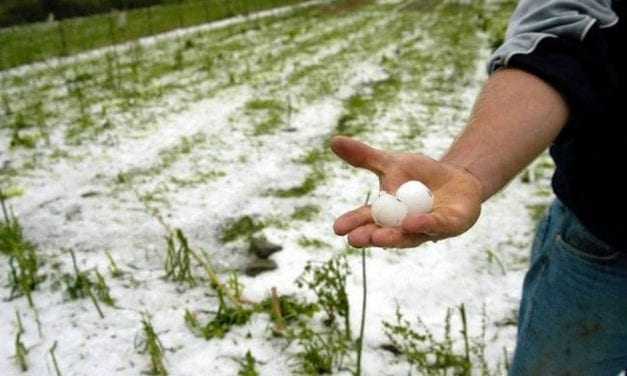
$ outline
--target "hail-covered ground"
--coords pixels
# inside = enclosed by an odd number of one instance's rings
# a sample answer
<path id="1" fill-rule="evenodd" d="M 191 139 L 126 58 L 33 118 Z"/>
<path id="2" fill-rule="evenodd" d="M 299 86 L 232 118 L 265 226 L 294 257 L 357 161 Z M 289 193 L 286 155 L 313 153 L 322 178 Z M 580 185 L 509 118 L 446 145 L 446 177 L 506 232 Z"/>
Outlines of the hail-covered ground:
<path id="1" fill-rule="evenodd" d="M 0 121 L 0 188 L 21 224 L 26 238 L 37 246 L 43 280 L 32 295 L 39 321 L 24 297 L 0 300 L 0 374 L 21 374 L 15 355 L 18 311 L 25 331 L 19 338 L 27 350 L 28 374 L 55 375 L 51 347 L 63 375 L 139 374 L 151 370 L 142 318 L 149 318 L 164 349 L 164 365 L 171 375 L 235 375 L 249 349 L 261 375 L 297 374 L 300 345 L 272 335 L 270 314 L 257 312 L 246 325 L 233 327 L 223 338 L 202 339 L 185 324 L 185 311 L 193 312 L 205 323 L 217 309 L 218 299 L 197 262 L 191 262 L 196 285 L 165 278 L 166 238 L 172 229 L 180 229 L 197 254 L 204 254 L 223 281 L 238 272 L 243 298 L 256 303 L 269 297 L 273 286 L 280 296 L 291 295 L 312 300 L 316 296 L 295 284 L 308 262 L 320 263 L 346 253 L 351 272 L 347 280 L 352 331 L 358 337 L 362 298 L 361 257 L 331 230 L 336 217 L 358 206 L 379 188 L 376 175 L 344 165 L 329 151 L 328 140 L 334 134 L 347 134 L 386 150 L 424 153 L 437 159 L 464 125 L 485 76 L 485 63 L 507 11 L 499 2 L 379 1 L 340 5 L 313 3 L 215 23 L 80 55 L 0 72 L 3 99 Z M 370 248 L 367 252 L 367 312 L 362 363 L 364 375 L 406 375 L 411 368 L 406 359 L 390 350 L 382 321 L 395 322 L 397 308 L 413 324 L 418 316 L 437 338 L 445 331 L 447 310 L 465 306 L 472 341 L 482 336 L 489 367 L 498 375 L 514 349 L 517 306 L 536 220 L 549 199 L 547 177 L 551 167 L 543 158 L 483 206 L 481 218 L 469 232 L 458 238 L 404 250 Z M 79 270 L 101 272 L 116 305 L 100 304 L 105 318 L 101 318 L 89 298 L 70 300 L 64 276 L 74 274 L 70 249 L 75 253 Z M 251 233 L 284 247 L 270 257 L 279 267 L 252 277 L 243 272 L 254 260 L 248 251 Z M 4 299 L 11 295 L 9 257 L 0 254 L 0 293 Z M 458 316 L 452 319 L 452 337 L 461 339 Z M 111 259 L 122 274 L 111 275 Z M 352 352 L 346 364 L 356 361 Z"/>

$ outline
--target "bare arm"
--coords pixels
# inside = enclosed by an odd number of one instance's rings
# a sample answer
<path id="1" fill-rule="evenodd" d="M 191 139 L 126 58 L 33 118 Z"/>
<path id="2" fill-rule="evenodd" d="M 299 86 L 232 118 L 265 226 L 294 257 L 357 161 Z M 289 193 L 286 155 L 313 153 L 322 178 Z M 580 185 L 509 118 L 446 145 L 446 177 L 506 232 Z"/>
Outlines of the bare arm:
<path id="1" fill-rule="evenodd" d="M 434 209 L 431 213 L 409 216 L 404 220 L 401 228 L 381 228 L 373 222 L 369 206 L 364 206 L 343 215 L 335 221 L 334 230 L 339 235 L 348 235 L 349 242 L 356 247 L 374 246 L 403 248 L 416 246 L 428 240 L 436 240 L 458 235 L 469 229 L 479 217 L 481 203 L 500 189 L 553 142 L 566 122 L 568 115 L 567 105 L 557 91 L 537 77 L 519 70 L 505 69 L 496 72 L 490 77 L 475 105 L 469 124 L 440 162 L 422 155 L 413 153 L 395 153 L 372 148 L 358 141 L 345 137 L 334 137 L 331 146 L 334 152 L 353 166 L 368 169 L 379 176 L 381 189 L 394 193 L 401 184 L 409 180 L 421 180 L 433 190 L 435 199 Z"/>
<path id="2" fill-rule="evenodd" d="M 568 107 L 559 93 L 553 88 L 535 76 L 520 70 L 512 69 L 503 69 L 494 73 L 489 79 L 477 101 L 468 126 L 443 158 L 442 162 L 464 168 L 476 177 L 482 184 L 482 201 L 486 200 L 504 186 L 553 142 L 568 119 Z"/>

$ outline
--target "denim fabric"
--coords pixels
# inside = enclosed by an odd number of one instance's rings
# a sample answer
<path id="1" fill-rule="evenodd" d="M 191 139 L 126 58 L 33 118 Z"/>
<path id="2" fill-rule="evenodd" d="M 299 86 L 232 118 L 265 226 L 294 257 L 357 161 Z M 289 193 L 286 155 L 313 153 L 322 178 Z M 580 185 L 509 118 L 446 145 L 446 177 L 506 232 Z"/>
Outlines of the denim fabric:
<path id="1" fill-rule="evenodd" d="M 571 212 L 557 199 L 539 226 L 532 249 L 530 268 L 525 276 L 521 304 L 519 312 L 517 345 L 509 376 L 534 375 L 580 375 L 591 376 L 602 375 L 615 376 L 627 367 L 627 256 L 611 248 L 588 232 Z"/>

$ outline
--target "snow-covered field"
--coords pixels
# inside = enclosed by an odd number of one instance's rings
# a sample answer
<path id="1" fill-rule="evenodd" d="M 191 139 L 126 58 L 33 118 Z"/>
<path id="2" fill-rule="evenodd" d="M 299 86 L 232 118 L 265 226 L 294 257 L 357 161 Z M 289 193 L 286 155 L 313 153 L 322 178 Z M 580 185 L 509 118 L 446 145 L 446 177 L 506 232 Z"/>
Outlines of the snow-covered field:
<path id="1" fill-rule="evenodd" d="M 18 310 L 25 330 L 20 339 L 27 350 L 28 375 L 55 375 L 51 346 L 63 375 L 137 375 L 151 370 L 141 318 L 149 317 L 164 350 L 165 367 L 171 375 L 236 375 L 249 349 L 260 375 L 287 375 L 300 372 L 296 360 L 303 347 L 272 335 L 270 314 L 258 311 L 244 326 L 235 326 L 222 338 L 205 339 L 194 334 L 183 319 L 186 311 L 193 312 L 205 323 L 217 309 L 218 298 L 195 261 L 191 272 L 199 282 L 194 286 L 164 278 L 168 229 L 180 228 L 195 251 L 206 255 L 223 282 L 237 272 L 244 300 L 262 302 L 275 286 L 282 297 L 290 294 L 313 301 L 316 296 L 295 284 L 308 261 L 319 262 L 346 253 L 351 272 L 347 280 L 352 331 L 358 337 L 363 283 L 360 254 L 332 232 L 334 218 L 362 203 L 368 192 L 377 192 L 376 176 L 347 166 L 332 155 L 326 143 L 333 134 L 349 134 L 380 148 L 440 156 L 463 126 L 484 77 L 484 63 L 490 51 L 491 24 L 505 13 L 500 3 L 422 1 L 383 1 L 355 6 L 316 4 L 182 31 L 68 59 L 0 72 L 2 108 L 0 115 L 0 189 L 12 196 L 6 201 L 19 219 L 27 239 L 36 245 L 41 263 L 39 273 L 45 277 L 33 294 L 34 310 L 24 297 L 0 301 L 0 375 L 21 374 L 15 355 Z M 517 303 L 537 216 L 550 199 L 547 179 L 551 168 L 544 157 L 485 205 L 478 224 L 464 236 L 407 250 L 368 249 L 367 263 L 368 301 L 363 356 L 363 375 L 406 375 L 411 368 L 406 359 L 382 348 L 388 342 L 382 321 L 394 322 L 397 308 L 413 324 L 417 315 L 438 339 L 444 334 L 446 310 L 465 304 L 471 338 L 480 338 L 485 323 L 485 357 L 494 374 L 499 374 L 514 346 Z M 242 272 L 252 260 L 245 237 L 225 242 L 224 235 L 234 222 L 249 217 L 258 232 L 284 248 L 271 256 L 279 268 L 251 277 Z M 100 304 L 105 318 L 101 318 L 89 298 L 70 300 L 63 275 L 74 273 L 69 249 L 74 251 L 81 271 L 97 270 L 104 276 L 116 305 Z M 7 255 L 0 254 L 0 295 L 10 297 L 10 268 Z M 461 340 L 459 319 L 454 314 L 452 336 Z M 111 275 L 109 254 L 122 273 Z M 352 349 L 346 367 L 352 368 L 355 360 Z M 334 369 L 333 374 L 350 374 L 347 370 Z M 35 310 L 42 326 L 38 332 Z"/>

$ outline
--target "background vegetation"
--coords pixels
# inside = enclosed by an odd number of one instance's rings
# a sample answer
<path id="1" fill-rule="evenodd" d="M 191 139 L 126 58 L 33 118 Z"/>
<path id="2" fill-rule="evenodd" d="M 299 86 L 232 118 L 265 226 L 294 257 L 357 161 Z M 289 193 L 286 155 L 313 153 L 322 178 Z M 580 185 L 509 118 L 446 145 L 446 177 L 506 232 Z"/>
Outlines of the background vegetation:
<path id="1" fill-rule="evenodd" d="M 159 33 L 260 10 L 297 3 L 303 0 L 126 0 L 9 0 L 0 7 L 0 27 L 12 24 L 45 20 L 50 13 L 54 13 L 56 18 L 72 17 L 91 14 L 97 14 L 87 17 L 71 18 L 60 21 L 42 22 L 0 29 L 0 70 L 47 59 L 51 57 L 64 56 L 104 46 L 116 44 Z M 50 4 L 45 7 L 41 4 Z"/>

